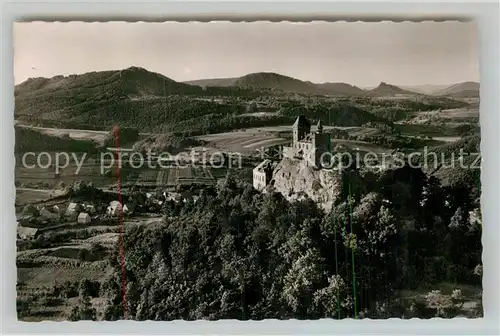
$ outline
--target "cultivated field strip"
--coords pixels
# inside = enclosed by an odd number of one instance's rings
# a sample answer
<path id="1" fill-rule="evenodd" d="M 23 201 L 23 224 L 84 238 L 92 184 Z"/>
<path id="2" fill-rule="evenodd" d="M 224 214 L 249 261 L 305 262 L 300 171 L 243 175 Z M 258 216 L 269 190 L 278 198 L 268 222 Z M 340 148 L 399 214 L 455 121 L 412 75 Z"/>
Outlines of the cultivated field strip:
<path id="1" fill-rule="evenodd" d="M 187 167 L 173 167 L 166 169 L 153 169 L 145 171 L 141 171 L 134 184 L 137 186 L 152 186 L 150 187 L 159 186 L 174 186 L 178 184 L 189 184 L 196 183 L 211 184 L 215 183 L 214 177 L 211 173 L 209 168 L 198 166 L 189 166 Z"/>
<path id="2" fill-rule="evenodd" d="M 80 181 L 92 181 L 96 187 L 109 187 L 117 184 L 117 173 L 116 168 L 111 168 L 104 173 L 106 174 L 101 174 L 99 165 L 84 165 L 77 175 L 75 173 L 76 167 L 69 167 L 64 169 L 57 175 L 54 170 L 49 168 L 45 169 L 40 168 L 28 169 L 21 166 L 16 167 L 15 179 L 21 187 L 32 188 L 37 187 L 39 183 L 43 183 L 43 188 L 48 190 L 57 186 L 62 182 L 66 185 L 70 185 L 75 182 Z M 210 168 L 199 165 L 193 166 L 134 170 L 129 168 L 123 168 L 120 172 L 121 182 L 122 186 L 130 185 L 154 187 L 157 186 L 174 186 L 179 183 L 182 184 L 201 183 L 206 184 L 212 184 L 214 179 Z M 24 199 L 44 199 L 45 193 L 36 193 L 24 191 L 18 193 L 17 197 L 20 204 L 24 204 Z"/>

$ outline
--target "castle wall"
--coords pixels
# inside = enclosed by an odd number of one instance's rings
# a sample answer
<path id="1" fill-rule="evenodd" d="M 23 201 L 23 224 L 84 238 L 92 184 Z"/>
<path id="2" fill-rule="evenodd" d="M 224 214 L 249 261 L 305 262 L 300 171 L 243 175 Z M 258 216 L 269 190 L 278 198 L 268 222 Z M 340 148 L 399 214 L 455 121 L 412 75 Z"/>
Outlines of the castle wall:
<path id="1" fill-rule="evenodd" d="M 282 153 L 283 157 L 290 158 L 288 159 L 293 159 L 295 155 L 295 148 L 293 147 L 287 146 L 283 146 L 282 149 Z"/>
<path id="2" fill-rule="evenodd" d="M 323 153 L 327 153 L 329 150 L 329 135 L 327 134 L 315 134 L 314 138 L 315 140 L 315 147 L 316 149 L 314 155 L 314 160 L 315 164 L 317 167 L 321 167 L 321 158 L 323 154 Z"/>
<path id="3" fill-rule="evenodd" d="M 268 181 L 267 180 L 266 174 L 265 172 L 255 171 L 254 169 L 253 176 L 253 187 L 258 190 L 261 190 L 265 188 L 267 184 Z"/>
<path id="4" fill-rule="evenodd" d="M 273 170 L 275 165 L 269 160 L 265 160 L 254 169 L 253 170 L 253 185 L 255 189 L 262 191 L 270 182 L 272 178 Z"/>

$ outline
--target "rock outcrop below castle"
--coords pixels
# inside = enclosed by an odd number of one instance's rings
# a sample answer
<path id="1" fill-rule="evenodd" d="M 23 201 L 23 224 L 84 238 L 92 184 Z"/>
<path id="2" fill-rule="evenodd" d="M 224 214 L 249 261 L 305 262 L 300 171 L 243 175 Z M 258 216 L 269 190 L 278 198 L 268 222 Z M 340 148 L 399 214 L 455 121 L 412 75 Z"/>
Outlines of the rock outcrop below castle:
<path id="1" fill-rule="evenodd" d="M 334 203 L 340 195 L 341 185 L 341 178 L 339 172 L 335 170 L 316 169 L 303 160 L 295 160 L 287 158 L 283 158 L 277 165 L 274 170 L 269 189 L 280 193 L 290 201 L 299 200 L 307 196 L 315 202 L 326 211 L 330 211 Z"/>

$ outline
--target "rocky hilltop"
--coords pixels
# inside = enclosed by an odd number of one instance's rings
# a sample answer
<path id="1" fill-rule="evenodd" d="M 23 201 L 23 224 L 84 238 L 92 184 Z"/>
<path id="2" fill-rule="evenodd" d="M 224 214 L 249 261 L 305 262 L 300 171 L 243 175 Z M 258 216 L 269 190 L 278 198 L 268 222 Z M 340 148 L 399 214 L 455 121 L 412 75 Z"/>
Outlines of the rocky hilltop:
<path id="1" fill-rule="evenodd" d="M 333 204 L 340 194 L 341 186 L 340 188 L 341 181 L 340 174 L 336 171 L 325 170 L 323 169 L 319 170 L 307 165 L 306 161 L 300 160 L 293 160 L 288 158 L 284 158 L 278 164 L 273 172 L 273 176 L 270 185 L 273 190 L 281 193 L 287 200 L 299 200 L 305 197 L 306 195 L 326 211 L 330 211 Z"/>

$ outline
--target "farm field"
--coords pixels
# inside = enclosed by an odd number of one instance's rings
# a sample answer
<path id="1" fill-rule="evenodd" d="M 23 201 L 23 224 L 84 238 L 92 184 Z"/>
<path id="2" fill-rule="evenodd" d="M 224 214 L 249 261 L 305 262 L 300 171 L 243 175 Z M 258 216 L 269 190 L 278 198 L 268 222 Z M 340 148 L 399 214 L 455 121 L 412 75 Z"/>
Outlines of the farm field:
<path id="1" fill-rule="evenodd" d="M 89 181 L 99 188 L 106 189 L 114 187 L 117 182 L 117 172 L 116 165 L 106 170 L 101 175 L 101 168 L 99 164 L 92 163 L 84 164 L 76 175 L 77 168 L 75 164 L 62 168 L 59 174 L 55 174 L 55 167 L 42 168 L 38 167 L 28 168 L 19 163 L 15 168 L 16 194 L 16 206 L 23 206 L 30 203 L 43 201 L 61 194 L 64 186 L 70 185 L 78 181 Z M 205 168 L 200 164 L 193 165 L 184 165 L 180 167 L 162 167 L 136 169 L 129 167 L 122 167 L 120 171 L 121 186 L 158 187 L 171 187 L 177 185 L 187 185 L 195 183 L 215 184 L 217 178 L 225 177 L 227 168 L 211 168 L 209 162 Z"/>
<path id="2" fill-rule="evenodd" d="M 238 115 L 241 117 L 267 117 L 274 116 L 278 115 L 278 112 L 253 112 L 249 113 L 245 113 Z"/>
<path id="3" fill-rule="evenodd" d="M 16 185 L 20 187 L 52 189 L 57 187 L 61 182 L 65 185 L 69 185 L 79 180 L 83 180 L 92 181 L 96 187 L 105 187 L 116 183 L 115 170 L 112 171 L 108 174 L 100 174 L 100 166 L 91 164 L 82 166 L 82 169 L 76 174 L 77 167 L 74 164 L 60 170 L 59 176 L 55 172 L 55 167 L 42 168 L 40 167 L 29 168 L 25 167 L 21 164 L 15 166 L 15 177 Z"/>
<path id="4" fill-rule="evenodd" d="M 246 134 L 256 135 L 259 133 L 266 133 L 287 132 L 291 132 L 291 125 L 284 125 L 280 126 L 258 127 L 248 128 L 244 129 L 235 131 L 196 136 L 195 138 L 208 141 L 215 140 L 223 139 L 227 137 L 243 136 L 248 135 Z M 359 127 L 351 126 L 353 127 L 322 126 L 324 130 L 329 130 L 333 129 L 346 130 L 358 129 Z M 314 132 L 317 130 L 315 125 L 311 125 L 311 131 Z"/>
<path id="5" fill-rule="evenodd" d="M 409 123 L 395 123 L 395 129 L 403 135 L 408 136 L 428 136 L 433 138 L 436 137 L 440 138 L 447 137 L 460 137 L 464 130 L 461 126 L 469 126 L 469 124 L 448 123 L 444 125 L 433 124 Z M 480 131 L 480 126 L 477 124 L 470 124 L 470 130 L 478 132 Z"/>
<path id="6" fill-rule="evenodd" d="M 16 188 L 16 204 L 22 206 L 35 202 L 45 201 L 51 197 L 58 195 L 55 190 L 49 190 L 30 188 Z"/>
<path id="7" fill-rule="evenodd" d="M 282 132 L 291 134 L 291 130 L 290 125 L 285 125 L 281 126 L 265 127 L 252 128 L 231 132 L 203 135 L 194 138 L 208 142 L 217 149 L 240 153 L 244 155 L 253 153 L 259 150 L 269 147 L 279 145 L 286 145 L 290 143 L 290 140 L 278 136 L 274 133 Z M 359 127 L 344 127 L 324 126 L 324 130 L 331 130 L 336 129 L 357 132 L 360 134 L 369 134 L 373 132 L 373 129 L 366 129 Z M 316 126 L 312 126 L 310 130 L 314 131 L 316 130 Z"/>
<path id="8" fill-rule="evenodd" d="M 24 125 L 18 123 L 16 126 L 36 130 L 47 135 L 55 136 L 59 137 L 68 136 L 73 139 L 78 140 L 92 140 L 103 145 L 109 135 L 108 131 L 85 130 L 71 129 L 62 129 L 54 128 L 40 127 Z"/>
<path id="9" fill-rule="evenodd" d="M 196 183 L 213 184 L 216 182 L 212 173 L 213 168 L 198 166 L 187 165 L 182 167 L 174 167 L 150 169 L 143 169 L 137 172 L 136 178 L 134 179 L 123 180 L 121 184 L 133 184 L 137 186 L 149 186 L 154 187 L 182 185 Z"/>
<path id="10" fill-rule="evenodd" d="M 442 142 L 444 143 L 449 142 L 453 142 L 457 141 L 461 139 L 461 137 L 457 136 L 433 136 L 432 139 L 433 140 L 437 142 Z M 413 138 L 419 138 L 419 136 L 409 135 L 405 135 L 406 137 Z"/>
<path id="11" fill-rule="evenodd" d="M 260 131 L 253 132 L 241 131 L 236 132 L 232 132 L 207 135 L 198 137 L 196 138 L 208 142 L 216 148 L 220 150 L 225 150 L 233 152 L 237 152 L 243 154 L 250 154 L 258 149 L 259 149 L 276 145 L 282 145 L 287 144 L 289 140 L 277 137 L 271 134 L 260 133 Z"/>
<path id="12" fill-rule="evenodd" d="M 457 141 L 461 139 L 461 137 L 458 137 L 450 136 L 448 137 L 433 137 L 433 140 L 445 142 L 453 142 Z"/>
<path id="13" fill-rule="evenodd" d="M 438 110 L 433 111 L 419 112 L 412 118 L 403 122 L 406 124 L 421 124 L 441 122 L 456 124 L 466 123 L 467 122 L 477 122 L 479 115 L 479 108 L 458 108 L 454 109 Z"/>
<path id="14" fill-rule="evenodd" d="M 110 135 L 110 131 L 87 130 L 83 129 L 66 129 L 43 127 L 32 126 L 20 124 L 16 121 L 16 126 L 31 129 L 36 130 L 44 134 L 52 136 L 61 137 L 67 136 L 70 138 L 77 140 L 90 140 L 94 141 L 99 144 L 103 145 Z M 140 133 L 142 137 L 153 135 L 152 133 Z"/>
<path id="15" fill-rule="evenodd" d="M 370 143 L 370 142 L 352 140 L 336 139 L 332 139 L 331 142 L 332 148 L 338 145 L 342 145 L 346 147 L 351 150 L 358 151 L 370 152 L 379 154 L 389 152 L 392 150 Z"/>

